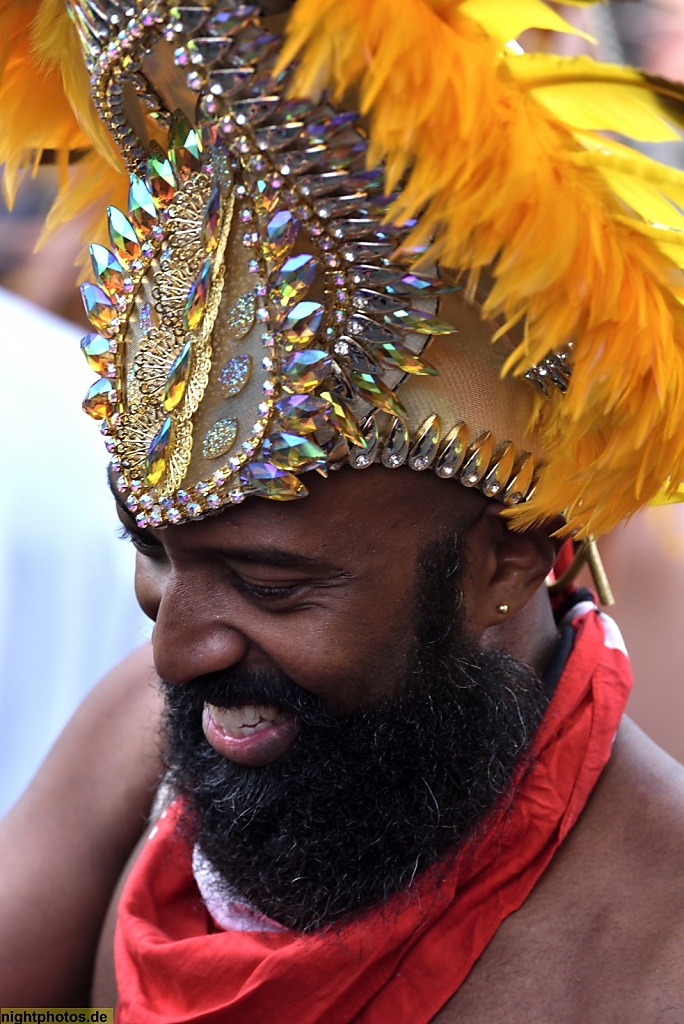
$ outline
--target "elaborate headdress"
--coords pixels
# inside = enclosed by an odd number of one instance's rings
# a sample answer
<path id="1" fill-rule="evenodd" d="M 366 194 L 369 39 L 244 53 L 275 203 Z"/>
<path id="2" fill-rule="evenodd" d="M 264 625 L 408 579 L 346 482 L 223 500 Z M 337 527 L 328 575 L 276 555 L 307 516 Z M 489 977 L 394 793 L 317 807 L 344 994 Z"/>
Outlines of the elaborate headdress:
<path id="1" fill-rule="evenodd" d="M 614 134 L 650 141 L 673 139 L 684 120 L 681 89 L 624 67 L 523 52 L 512 41 L 527 27 L 572 29 L 541 0 L 297 0 L 283 49 L 280 27 L 237 0 L 184 6 L 116 0 L 6 0 L 1 5 L 0 157 L 7 162 L 6 186 L 47 147 L 61 153 L 65 179 L 51 222 L 128 185 L 128 202 L 108 209 L 109 246 L 90 246 L 96 282 L 83 284 L 84 303 L 94 330 L 81 344 L 98 377 L 83 405 L 102 424 L 120 492 L 140 525 L 173 523 L 203 515 L 254 494 L 286 500 L 306 494 L 303 473 L 342 465 L 426 468 L 504 502 L 520 526 L 563 512 L 569 530 L 599 534 L 684 478 L 684 175 L 639 155 L 614 139 Z M 89 150 L 69 173 L 65 163 L 73 150 Z"/>

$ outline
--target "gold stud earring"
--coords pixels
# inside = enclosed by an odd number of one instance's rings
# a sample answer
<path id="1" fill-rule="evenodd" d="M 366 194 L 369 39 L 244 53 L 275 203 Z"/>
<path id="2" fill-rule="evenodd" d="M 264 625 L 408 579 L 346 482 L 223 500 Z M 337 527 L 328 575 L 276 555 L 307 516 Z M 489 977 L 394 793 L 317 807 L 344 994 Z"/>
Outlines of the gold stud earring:
<path id="1" fill-rule="evenodd" d="M 505 615 L 507 614 L 509 610 L 509 606 L 506 604 L 499 604 L 501 605 L 497 606 L 497 610 L 500 614 Z"/>

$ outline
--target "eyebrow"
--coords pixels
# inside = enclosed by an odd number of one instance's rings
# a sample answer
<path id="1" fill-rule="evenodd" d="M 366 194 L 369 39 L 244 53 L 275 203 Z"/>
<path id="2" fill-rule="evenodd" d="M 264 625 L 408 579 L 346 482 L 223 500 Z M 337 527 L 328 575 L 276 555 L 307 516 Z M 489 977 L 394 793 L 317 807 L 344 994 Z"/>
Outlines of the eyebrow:
<path id="1" fill-rule="evenodd" d="M 222 557 L 236 561 L 258 564 L 266 564 L 284 568 L 337 569 L 334 565 L 303 553 L 290 551 L 274 546 L 257 544 L 246 548 L 227 548 L 221 547 L 220 553 Z M 109 487 L 118 507 L 129 520 L 133 518 L 117 490 L 110 469 L 107 473 Z M 123 527 L 130 532 L 129 526 Z"/>

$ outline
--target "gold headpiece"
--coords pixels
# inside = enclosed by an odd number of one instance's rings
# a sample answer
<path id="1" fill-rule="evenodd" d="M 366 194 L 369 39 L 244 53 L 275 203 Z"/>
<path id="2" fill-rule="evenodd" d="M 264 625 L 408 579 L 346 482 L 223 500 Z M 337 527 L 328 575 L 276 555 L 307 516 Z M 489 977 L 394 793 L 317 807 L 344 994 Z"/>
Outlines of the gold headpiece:
<path id="1" fill-rule="evenodd" d="M 81 344 L 98 377 L 83 405 L 102 425 L 121 496 L 142 527 L 194 519 L 254 494 L 283 500 L 307 494 L 300 475 L 341 465 L 428 468 L 503 501 L 520 526 L 564 512 L 569 530 L 599 534 L 684 477 L 683 175 L 642 157 L 602 134 L 605 129 L 649 141 L 678 137 L 669 124 L 684 121 L 679 88 L 624 68 L 521 52 L 509 42 L 529 26 L 570 29 L 542 0 L 513 4 L 488 0 L 297 0 L 284 50 L 279 32 L 252 7 L 231 0 L 190 6 L 98 0 L 47 0 L 31 7 L 15 0 L 0 7 L 0 28 L 8 40 L 0 92 L 0 157 L 7 162 L 6 187 L 12 188 L 22 167 L 46 146 L 62 152 L 93 146 L 65 183 L 52 222 L 99 194 L 115 194 L 125 161 L 129 202 L 108 208 L 109 247 L 90 246 L 96 283 L 81 286 L 94 331 Z M 349 110 L 352 91 L 365 121 Z"/>

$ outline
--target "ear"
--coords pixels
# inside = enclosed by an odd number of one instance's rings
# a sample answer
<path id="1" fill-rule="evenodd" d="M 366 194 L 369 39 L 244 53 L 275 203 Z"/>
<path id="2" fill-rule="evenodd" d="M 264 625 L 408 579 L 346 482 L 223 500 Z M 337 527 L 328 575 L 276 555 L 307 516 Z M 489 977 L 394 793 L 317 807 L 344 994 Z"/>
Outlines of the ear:
<path id="1" fill-rule="evenodd" d="M 490 501 L 482 514 L 464 534 L 464 599 L 468 626 L 479 637 L 492 626 L 499 626 L 508 621 L 527 604 L 543 584 L 555 561 L 559 541 L 552 536 L 560 523 L 551 521 L 538 528 L 519 532 L 511 530 L 506 519 L 501 514 L 502 508 Z"/>

